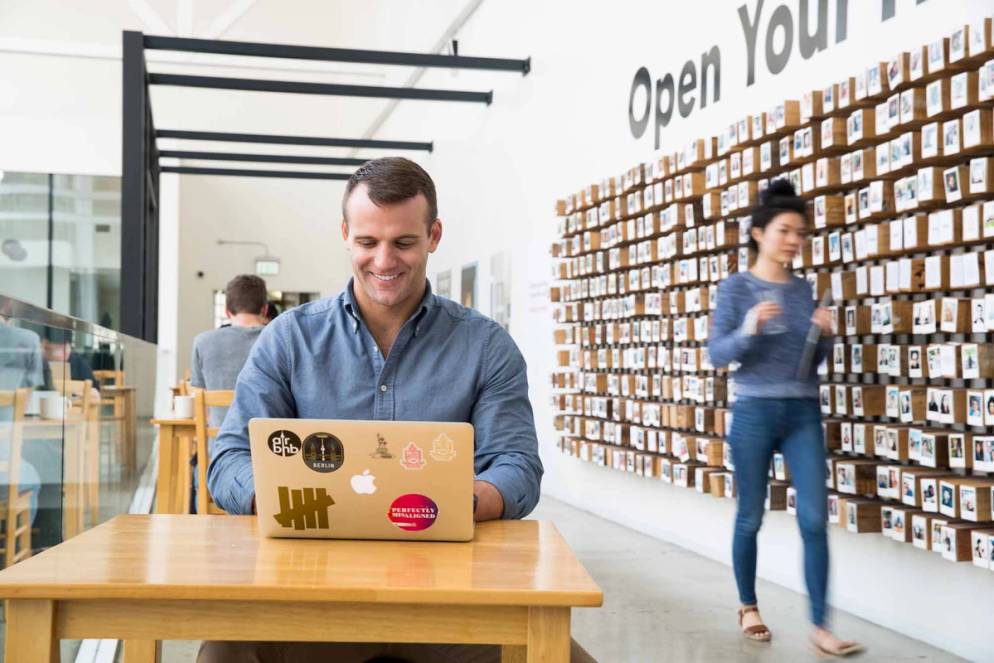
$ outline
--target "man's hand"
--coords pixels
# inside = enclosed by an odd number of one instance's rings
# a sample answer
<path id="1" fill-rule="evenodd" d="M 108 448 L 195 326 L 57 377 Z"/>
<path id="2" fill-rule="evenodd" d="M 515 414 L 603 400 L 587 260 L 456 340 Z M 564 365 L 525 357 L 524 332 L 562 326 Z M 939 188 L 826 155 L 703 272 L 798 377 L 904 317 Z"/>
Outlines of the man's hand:
<path id="1" fill-rule="evenodd" d="M 485 481 L 475 480 L 473 490 L 478 499 L 474 519 L 477 522 L 499 519 L 503 516 L 504 508 L 504 502 L 503 497 L 499 490 L 491 483 Z"/>

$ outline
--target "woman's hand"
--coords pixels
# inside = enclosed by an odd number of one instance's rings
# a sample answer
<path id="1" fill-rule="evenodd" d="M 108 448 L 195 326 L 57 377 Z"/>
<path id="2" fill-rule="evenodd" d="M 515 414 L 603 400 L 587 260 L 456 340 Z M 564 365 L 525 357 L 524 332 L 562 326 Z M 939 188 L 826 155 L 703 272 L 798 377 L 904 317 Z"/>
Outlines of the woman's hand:
<path id="1" fill-rule="evenodd" d="M 762 329 L 764 324 L 770 320 L 782 314 L 782 310 L 780 306 L 774 302 L 760 302 L 750 309 L 746 316 L 747 326 L 749 326 L 748 321 L 754 318 L 755 322 L 755 329 L 750 332 L 755 333 Z"/>
<path id="2" fill-rule="evenodd" d="M 832 315 L 829 309 L 822 307 L 817 307 L 811 319 L 812 322 L 820 327 L 822 336 L 832 336 L 833 332 Z"/>

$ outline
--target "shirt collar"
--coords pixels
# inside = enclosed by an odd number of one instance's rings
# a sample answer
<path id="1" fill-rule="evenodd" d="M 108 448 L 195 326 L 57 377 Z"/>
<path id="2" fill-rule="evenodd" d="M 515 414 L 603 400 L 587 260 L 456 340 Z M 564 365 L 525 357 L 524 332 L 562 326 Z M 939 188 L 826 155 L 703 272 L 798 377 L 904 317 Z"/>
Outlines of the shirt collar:
<path id="1" fill-rule="evenodd" d="M 430 281 L 426 279 L 426 287 L 424 295 L 417 310 L 408 322 L 415 321 L 414 335 L 418 336 L 424 319 L 436 304 L 436 297 L 433 292 Z M 359 312 L 359 308 L 354 295 L 354 277 L 350 278 L 344 293 L 344 305 L 347 312 L 353 320 L 353 331 L 357 333 L 359 325 L 362 321 Z"/>

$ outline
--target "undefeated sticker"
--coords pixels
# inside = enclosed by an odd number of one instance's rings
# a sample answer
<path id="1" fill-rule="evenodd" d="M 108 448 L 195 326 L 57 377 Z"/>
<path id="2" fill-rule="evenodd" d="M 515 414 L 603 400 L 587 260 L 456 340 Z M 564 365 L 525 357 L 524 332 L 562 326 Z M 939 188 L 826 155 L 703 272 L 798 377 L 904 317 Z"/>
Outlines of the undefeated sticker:
<path id="1" fill-rule="evenodd" d="M 271 451 L 276 455 L 283 457 L 290 457 L 295 455 L 300 451 L 301 445 L 300 439 L 296 434 L 291 431 L 285 430 L 278 430 L 270 434 L 268 441 L 268 445 Z"/>
<path id="2" fill-rule="evenodd" d="M 312 434 L 305 439 L 303 445 L 303 461 L 312 470 L 323 473 L 329 473 L 338 470 L 344 462 L 344 449 L 341 441 L 332 434 L 323 432 Z"/>
<path id="3" fill-rule="evenodd" d="M 391 505 L 388 512 L 388 517 L 393 524 L 404 531 L 421 531 L 430 528 L 437 518 L 438 508 L 435 502 L 426 496 L 418 494 L 407 494 L 396 499 Z"/>
<path id="4" fill-rule="evenodd" d="M 328 510 L 335 503 L 324 488 L 316 488 L 290 489 L 285 486 L 278 486 L 278 495 L 280 511 L 273 518 L 283 527 L 297 530 L 314 529 L 329 529 L 329 519 Z"/>

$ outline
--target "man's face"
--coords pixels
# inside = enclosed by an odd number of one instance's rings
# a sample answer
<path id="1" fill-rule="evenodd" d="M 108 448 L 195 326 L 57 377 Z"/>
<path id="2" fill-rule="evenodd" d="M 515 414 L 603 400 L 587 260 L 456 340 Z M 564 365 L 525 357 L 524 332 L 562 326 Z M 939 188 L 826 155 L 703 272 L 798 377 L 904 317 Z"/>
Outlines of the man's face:
<path id="1" fill-rule="evenodd" d="M 428 203 L 423 194 L 380 208 L 369 199 L 366 184 L 360 184 L 351 194 L 346 204 L 346 220 L 342 224 L 343 240 L 350 251 L 355 283 L 369 301 L 387 308 L 402 306 L 413 296 L 419 296 L 425 280 L 428 255 L 435 251 L 441 238 L 443 224 L 435 219 L 429 235 L 427 228 Z"/>
<path id="2" fill-rule="evenodd" d="M 71 345 L 64 343 L 52 342 L 45 340 L 43 343 L 43 351 L 46 359 L 50 361 L 66 361 L 68 358 L 71 351 Z"/>

